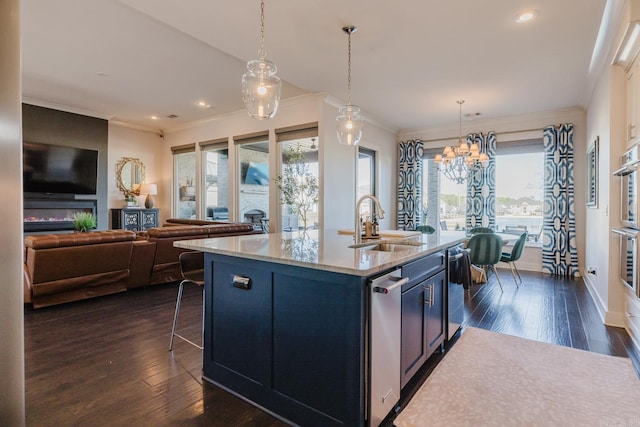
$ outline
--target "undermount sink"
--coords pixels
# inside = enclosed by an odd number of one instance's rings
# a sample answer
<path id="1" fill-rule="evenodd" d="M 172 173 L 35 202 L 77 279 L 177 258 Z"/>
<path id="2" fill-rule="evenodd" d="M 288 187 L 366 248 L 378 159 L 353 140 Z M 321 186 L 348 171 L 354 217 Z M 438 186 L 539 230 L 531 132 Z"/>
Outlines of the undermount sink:
<path id="1" fill-rule="evenodd" d="M 376 245 L 371 247 L 365 247 L 365 249 L 369 250 L 387 252 L 394 252 L 407 250 L 416 247 L 413 245 L 409 245 L 398 243 L 380 243 Z"/>
<path id="2" fill-rule="evenodd" d="M 422 242 L 404 241 L 380 241 L 373 243 L 373 242 L 358 244 L 350 245 L 349 248 L 354 248 L 374 251 L 389 252 L 395 252 L 408 250 L 422 245 Z"/>

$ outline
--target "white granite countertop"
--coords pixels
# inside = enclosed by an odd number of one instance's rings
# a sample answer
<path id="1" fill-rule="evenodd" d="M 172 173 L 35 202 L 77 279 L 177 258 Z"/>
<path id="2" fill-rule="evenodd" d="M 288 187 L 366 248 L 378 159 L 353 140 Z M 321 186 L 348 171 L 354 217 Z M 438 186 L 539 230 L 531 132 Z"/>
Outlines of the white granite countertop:
<path id="1" fill-rule="evenodd" d="M 405 239 L 421 244 L 407 247 L 395 252 L 387 252 L 371 250 L 366 247 L 356 249 L 348 247 L 354 243 L 352 235 L 339 234 L 337 230 L 310 230 L 304 235 L 300 232 L 290 232 L 236 236 L 178 241 L 174 243 L 176 247 L 263 261 L 297 266 L 360 276 L 369 276 L 440 250 L 445 249 L 463 241 L 464 237 L 457 234 L 427 235 L 419 235 Z M 377 242 L 369 240 L 362 243 L 373 245 Z M 397 241 L 398 239 L 383 238 L 382 241 Z"/>

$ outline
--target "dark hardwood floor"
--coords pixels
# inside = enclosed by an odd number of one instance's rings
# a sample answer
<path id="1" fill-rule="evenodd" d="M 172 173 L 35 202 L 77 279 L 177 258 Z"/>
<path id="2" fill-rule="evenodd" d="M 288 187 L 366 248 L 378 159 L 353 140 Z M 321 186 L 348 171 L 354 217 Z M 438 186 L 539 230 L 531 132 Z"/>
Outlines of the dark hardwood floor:
<path id="1" fill-rule="evenodd" d="M 280 421 L 201 379 L 201 351 L 177 339 L 173 354 L 168 349 L 177 285 L 169 284 L 96 299 L 36 310 L 25 308 L 26 419 L 28 426 L 163 426 L 284 426 Z M 501 271 L 505 292 L 501 293 L 492 274 L 488 284 L 473 287 L 466 297 L 467 325 L 606 354 L 631 357 L 639 373 L 640 359 L 624 329 L 605 327 L 598 318 L 595 306 L 582 282 L 553 278 L 535 273 L 523 273 L 523 283 L 517 291 L 508 271 Z M 195 287 L 185 287 L 181 320 L 183 334 L 198 342 L 200 336 L 201 292 Z M 427 363 L 419 377 L 410 383 L 403 397 L 404 405 L 443 356 L 437 353 Z"/>

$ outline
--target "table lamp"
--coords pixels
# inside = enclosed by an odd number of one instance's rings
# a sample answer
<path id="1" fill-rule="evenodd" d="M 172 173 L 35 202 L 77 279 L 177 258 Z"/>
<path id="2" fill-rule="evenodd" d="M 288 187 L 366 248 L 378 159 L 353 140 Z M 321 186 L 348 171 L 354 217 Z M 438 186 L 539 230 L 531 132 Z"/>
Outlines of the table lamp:
<path id="1" fill-rule="evenodd" d="M 157 185 L 155 184 L 149 183 L 145 183 L 140 186 L 140 194 L 147 194 L 147 196 L 145 200 L 145 207 L 149 209 L 149 208 L 153 208 L 153 201 L 152 197 L 153 195 L 157 195 Z"/>

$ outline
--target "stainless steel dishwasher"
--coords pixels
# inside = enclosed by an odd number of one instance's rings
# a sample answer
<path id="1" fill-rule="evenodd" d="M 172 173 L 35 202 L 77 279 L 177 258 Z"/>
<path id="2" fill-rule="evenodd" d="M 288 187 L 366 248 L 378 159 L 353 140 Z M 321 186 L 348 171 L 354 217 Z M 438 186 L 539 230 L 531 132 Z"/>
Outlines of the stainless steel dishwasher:
<path id="1" fill-rule="evenodd" d="M 401 288 L 403 284 L 408 283 L 408 278 L 401 278 L 401 270 L 397 269 L 389 273 L 369 281 L 370 293 L 370 351 L 369 426 L 378 426 L 399 400 L 401 388 L 400 380 L 401 366 Z"/>

